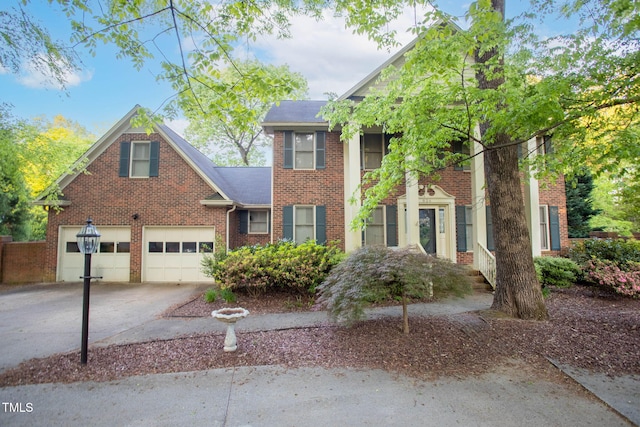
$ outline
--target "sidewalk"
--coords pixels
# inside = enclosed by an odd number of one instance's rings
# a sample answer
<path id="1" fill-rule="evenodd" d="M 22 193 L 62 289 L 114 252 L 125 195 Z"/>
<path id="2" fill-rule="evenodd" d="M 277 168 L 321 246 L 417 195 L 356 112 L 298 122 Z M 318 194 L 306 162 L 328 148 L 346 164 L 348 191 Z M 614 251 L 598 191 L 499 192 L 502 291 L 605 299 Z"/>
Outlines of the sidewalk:
<path id="1" fill-rule="evenodd" d="M 0 388 L 0 399 L 25 411 L 8 411 L 0 407 L 0 426 L 63 426 L 90 425 L 173 426 L 177 425 L 238 426 L 381 426 L 404 425 L 443 426 L 459 425 L 470 426 L 626 426 L 640 423 L 640 378 L 607 378 L 563 366 L 559 367 L 599 398 L 586 393 L 575 393 L 561 385 L 528 376 L 525 369 L 498 367 L 494 372 L 471 378 L 443 378 L 436 381 L 422 381 L 377 370 L 324 369 L 318 368 L 287 369 L 280 366 L 259 366 L 169 374 L 146 375 L 101 383 L 48 384 Z M 224 330 L 226 326 L 210 318 L 154 318 L 125 330 L 114 330 L 112 335 L 90 344 L 96 346 L 130 343 Z M 264 315 L 251 315 L 237 325 L 238 337 L 244 331 L 283 329 L 321 325 L 326 322 L 326 312 L 308 312 Z M 410 312 L 414 315 L 443 315 L 489 308 L 492 298 L 490 294 L 475 294 L 469 297 L 436 303 L 411 305 Z M 367 311 L 370 318 L 391 314 L 401 316 L 401 307 L 388 307 Z"/>

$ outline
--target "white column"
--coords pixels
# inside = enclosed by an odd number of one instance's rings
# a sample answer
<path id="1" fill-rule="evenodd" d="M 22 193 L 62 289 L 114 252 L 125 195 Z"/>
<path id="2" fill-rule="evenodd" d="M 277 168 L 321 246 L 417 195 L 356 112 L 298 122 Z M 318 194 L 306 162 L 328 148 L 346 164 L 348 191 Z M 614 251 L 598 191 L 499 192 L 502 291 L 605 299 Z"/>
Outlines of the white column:
<path id="1" fill-rule="evenodd" d="M 418 180 L 414 173 L 410 171 L 405 171 L 406 189 L 406 233 L 406 245 L 418 245 L 420 242 L 419 219 L 419 191 Z"/>
<path id="2" fill-rule="evenodd" d="M 348 143 L 343 143 L 344 151 L 344 208 L 345 230 L 345 251 L 349 252 L 358 248 L 361 246 L 361 230 L 351 230 L 351 224 L 356 217 L 361 206 L 361 196 L 360 187 L 361 181 L 360 158 L 360 136 L 356 133 Z M 350 200 L 355 198 L 355 204 Z"/>
<path id="3" fill-rule="evenodd" d="M 534 177 L 535 171 L 535 167 L 530 166 L 526 172 L 524 191 L 525 210 L 532 248 L 533 257 L 541 255 L 540 215 L 539 192 L 539 185 L 538 180 Z M 532 138 L 527 142 L 526 147 L 527 152 L 532 161 L 537 154 L 537 138 Z"/>
<path id="4" fill-rule="evenodd" d="M 477 256 L 478 250 L 477 246 L 479 242 L 486 247 L 487 243 L 486 210 L 486 206 L 485 187 L 486 183 L 484 167 L 484 155 L 482 152 L 483 148 L 480 143 L 475 141 L 471 144 L 470 153 L 472 156 L 470 173 L 471 173 L 472 198 L 473 244 L 473 269 L 479 269 L 478 261 L 479 257 Z M 475 134 L 476 138 L 480 138 L 480 134 L 479 127 L 476 128 Z"/>

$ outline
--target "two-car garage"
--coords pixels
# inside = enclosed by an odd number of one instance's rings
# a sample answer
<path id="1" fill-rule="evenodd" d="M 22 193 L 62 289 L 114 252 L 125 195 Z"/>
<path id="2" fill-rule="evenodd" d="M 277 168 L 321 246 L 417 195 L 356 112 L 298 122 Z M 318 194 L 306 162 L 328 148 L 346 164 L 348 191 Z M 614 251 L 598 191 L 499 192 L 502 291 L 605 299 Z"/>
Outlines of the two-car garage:
<path id="1" fill-rule="evenodd" d="M 142 260 L 142 281 L 151 282 L 167 282 L 171 281 L 200 282 L 211 281 L 201 272 L 201 262 L 204 254 L 213 252 L 215 232 L 214 227 L 155 227 L 149 226 L 142 229 L 142 258 L 134 257 Z M 97 226 L 101 236 L 99 249 L 92 257 L 92 276 L 101 276 L 103 281 L 113 281 L 126 282 L 130 280 L 131 260 L 131 227 Z M 66 226 L 59 229 L 57 281 L 79 281 L 83 271 L 84 258 L 77 248 L 76 235 L 82 226 Z"/>

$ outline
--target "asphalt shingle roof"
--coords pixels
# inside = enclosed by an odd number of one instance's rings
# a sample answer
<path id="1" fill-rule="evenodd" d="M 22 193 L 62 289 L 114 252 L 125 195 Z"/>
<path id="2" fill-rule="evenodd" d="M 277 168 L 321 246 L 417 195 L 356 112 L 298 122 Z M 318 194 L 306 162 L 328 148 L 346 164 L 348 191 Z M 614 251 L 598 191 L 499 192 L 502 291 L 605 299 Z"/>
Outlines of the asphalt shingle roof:
<path id="1" fill-rule="evenodd" d="M 206 156 L 166 125 L 158 125 L 162 130 L 183 153 L 223 192 L 233 201 L 247 205 L 269 205 L 271 201 L 271 167 L 223 167 L 217 166 Z"/>
<path id="2" fill-rule="evenodd" d="M 274 104 L 265 117 L 263 123 L 265 124 L 288 123 L 315 123 L 322 124 L 327 123 L 323 118 L 318 117 L 321 107 L 327 104 L 327 101 L 317 101 L 303 100 L 301 101 L 281 101 L 278 105 Z"/>

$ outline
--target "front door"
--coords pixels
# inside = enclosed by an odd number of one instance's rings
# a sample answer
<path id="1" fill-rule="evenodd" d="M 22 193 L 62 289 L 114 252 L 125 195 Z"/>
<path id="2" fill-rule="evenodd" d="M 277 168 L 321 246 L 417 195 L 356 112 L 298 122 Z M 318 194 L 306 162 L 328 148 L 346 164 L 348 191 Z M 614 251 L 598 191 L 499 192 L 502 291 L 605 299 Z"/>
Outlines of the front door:
<path id="1" fill-rule="evenodd" d="M 429 254 L 436 254 L 436 232 L 435 209 L 419 209 L 419 216 L 420 242 L 425 251 Z"/>

